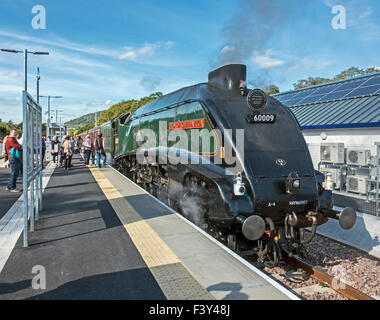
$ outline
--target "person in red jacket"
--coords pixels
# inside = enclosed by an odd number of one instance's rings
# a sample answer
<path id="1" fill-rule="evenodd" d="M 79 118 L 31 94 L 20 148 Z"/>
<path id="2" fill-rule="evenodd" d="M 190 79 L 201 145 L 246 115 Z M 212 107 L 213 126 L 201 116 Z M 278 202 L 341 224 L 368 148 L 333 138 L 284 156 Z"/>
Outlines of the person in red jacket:
<path id="1" fill-rule="evenodd" d="M 21 162 L 22 147 L 18 142 L 16 138 L 17 136 L 17 131 L 15 130 L 11 130 L 9 135 L 6 141 L 6 149 L 9 159 L 11 166 L 11 173 L 10 180 L 6 188 L 6 190 L 10 191 L 11 192 L 19 192 L 19 191 L 16 187 L 17 178 L 19 173 Z M 13 156 L 14 157 L 11 156 L 10 151 L 13 148 L 19 151 L 19 158 L 16 158 L 15 153 L 14 151 Z"/>

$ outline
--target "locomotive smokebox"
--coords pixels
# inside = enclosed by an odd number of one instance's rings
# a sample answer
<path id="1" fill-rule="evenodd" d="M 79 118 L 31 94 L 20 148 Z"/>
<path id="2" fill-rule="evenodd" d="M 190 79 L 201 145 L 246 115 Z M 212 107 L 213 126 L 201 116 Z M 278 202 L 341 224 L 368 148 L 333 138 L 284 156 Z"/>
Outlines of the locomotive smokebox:
<path id="1" fill-rule="evenodd" d="M 241 92 L 240 93 L 242 94 L 246 92 L 246 78 L 247 66 L 240 64 L 229 64 L 231 65 L 226 65 L 215 70 L 209 73 L 208 78 L 208 83 L 237 93 Z"/>

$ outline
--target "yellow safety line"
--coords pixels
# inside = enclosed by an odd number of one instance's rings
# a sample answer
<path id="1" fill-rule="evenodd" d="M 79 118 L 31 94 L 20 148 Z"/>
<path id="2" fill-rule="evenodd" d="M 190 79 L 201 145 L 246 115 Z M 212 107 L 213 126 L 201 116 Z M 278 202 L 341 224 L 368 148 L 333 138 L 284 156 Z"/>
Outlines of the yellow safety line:
<path id="1" fill-rule="evenodd" d="M 215 299 L 196 279 L 176 255 L 142 217 L 136 211 L 125 198 L 100 171 L 98 168 L 89 168 L 91 172 L 125 228 L 137 249 L 152 273 L 163 292 L 168 299 Z"/>

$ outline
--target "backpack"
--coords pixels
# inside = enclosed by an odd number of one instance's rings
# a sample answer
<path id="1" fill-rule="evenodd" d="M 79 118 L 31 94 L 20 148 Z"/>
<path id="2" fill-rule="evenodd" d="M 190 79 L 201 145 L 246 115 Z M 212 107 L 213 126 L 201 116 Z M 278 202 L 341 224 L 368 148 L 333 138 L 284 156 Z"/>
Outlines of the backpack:
<path id="1" fill-rule="evenodd" d="M 13 160 L 13 158 L 16 159 L 20 159 L 20 154 L 19 150 L 15 149 L 16 148 L 11 148 L 9 151 L 9 155 Z"/>

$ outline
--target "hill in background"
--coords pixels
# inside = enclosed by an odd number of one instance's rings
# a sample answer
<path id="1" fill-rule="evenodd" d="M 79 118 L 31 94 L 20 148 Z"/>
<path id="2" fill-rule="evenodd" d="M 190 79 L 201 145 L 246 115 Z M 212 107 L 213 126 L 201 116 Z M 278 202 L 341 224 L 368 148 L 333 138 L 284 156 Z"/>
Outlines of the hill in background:
<path id="1" fill-rule="evenodd" d="M 162 96 L 162 92 L 157 92 L 142 98 L 138 100 L 134 99 L 122 101 L 111 106 L 108 109 L 98 112 L 97 125 L 101 125 L 101 124 L 110 120 L 124 113 L 131 111 L 140 107 Z M 69 130 L 69 135 L 73 135 L 75 136 L 81 133 L 89 130 L 95 127 L 95 113 L 91 113 L 72 120 L 65 123 Z"/>
<path id="2" fill-rule="evenodd" d="M 78 129 L 81 127 L 95 122 L 95 112 L 93 112 L 74 119 L 67 122 L 64 124 L 70 129 Z M 102 111 L 98 111 L 97 114 L 97 118 L 99 119 L 101 112 Z"/>

